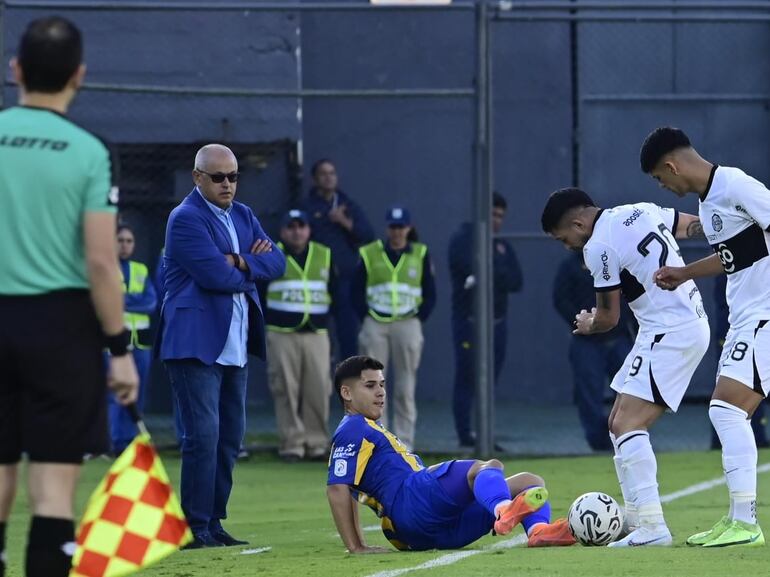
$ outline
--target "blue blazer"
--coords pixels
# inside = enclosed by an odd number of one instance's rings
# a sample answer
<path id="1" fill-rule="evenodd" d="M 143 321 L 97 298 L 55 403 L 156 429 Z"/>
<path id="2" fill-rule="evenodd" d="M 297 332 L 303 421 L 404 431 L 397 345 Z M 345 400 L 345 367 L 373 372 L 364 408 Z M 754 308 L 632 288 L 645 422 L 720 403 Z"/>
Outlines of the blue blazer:
<path id="1" fill-rule="evenodd" d="M 216 217 L 197 190 L 193 190 L 171 213 L 167 225 L 165 243 L 165 294 L 160 317 L 159 337 L 155 344 L 156 353 L 162 360 L 195 358 L 208 365 L 213 364 L 222 352 L 227 339 L 233 308 L 233 293 L 244 292 L 249 300 L 249 326 L 247 348 L 249 353 L 265 359 L 264 319 L 255 283 L 280 278 L 285 272 L 285 256 L 276 246 L 271 252 L 258 255 L 251 255 L 248 251 L 257 239 L 269 239 L 249 206 L 234 201 L 230 216 L 235 226 L 242 257 L 250 269 L 245 273 L 227 263 L 223 255 L 234 252 L 227 229 Z"/>

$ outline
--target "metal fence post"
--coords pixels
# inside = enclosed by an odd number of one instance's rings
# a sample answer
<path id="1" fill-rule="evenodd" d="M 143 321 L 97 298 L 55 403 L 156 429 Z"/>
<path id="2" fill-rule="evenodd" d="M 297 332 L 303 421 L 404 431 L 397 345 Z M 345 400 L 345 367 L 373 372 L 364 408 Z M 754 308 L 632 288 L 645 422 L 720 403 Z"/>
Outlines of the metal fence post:
<path id="1" fill-rule="evenodd" d="M 489 114 L 489 20 L 486 0 L 479 0 L 476 5 L 477 47 L 476 91 L 476 140 L 474 150 L 474 165 L 473 226 L 474 248 L 473 273 L 476 280 L 473 308 L 473 338 L 474 374 L 476 378 L 476 410 L 477 419 L 476 457 L 485 458 L 491 455 L 494 443 L 493 438 L 492 400 L 494 383 L 493 362 L 491 230 L 490 151 Z"/>

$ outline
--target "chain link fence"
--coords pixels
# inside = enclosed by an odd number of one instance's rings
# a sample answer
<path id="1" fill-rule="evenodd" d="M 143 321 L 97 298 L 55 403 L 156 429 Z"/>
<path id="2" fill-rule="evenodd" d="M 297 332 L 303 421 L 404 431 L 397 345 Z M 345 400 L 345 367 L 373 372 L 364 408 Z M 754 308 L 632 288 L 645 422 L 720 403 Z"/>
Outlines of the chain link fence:
<path id="1" fill-rule="evenodd" d="M 196 149 L 215 140 L 233 147 L 244 175 L 238 193 L 274 236 L 282 214 L 308 192 L 308 164 L 330 154 L 338 163 L 343 189 L 351 188 L 380 236 L 387 205 L 408 204 L 437 268 L 438 306 L 425 327 L 426 340 L 418 387 L 418 448 L 453 450 L 477 428 L 472 394 L 479 372 L 473 352 L 472 274 L 452 260 L 463 250 L 473 272 L 473 234 L 461 223 L 474 220 L 474 199 L 480 192 L 472 170 L 488 171 L 489 185 L 505 197 L 509 206 L 489 262 L 513 252 L 522 277 L 503 291 L 500 278 L 489 292 L 491 311 L 497 298 L 507 301 L 507 313 L 492 322 L 496 350 L 487 355 L 497 382 L 491 402 L 497 441 L 507 450 L 520 453 L 571 453 L 589 450 L 609 401 L 606 386 L 591 397 L 591 426 L 576 412 L 572 339 L 555 301 L 576 301 L 576 291 L 556 279 L 566 253 L 538 230 L 544 195 L 563 186 L 580 185 L 605 206 L 647 200 L 695 213 L 696 206 L 655 189 L 638 168 L 638 148 L 645 135 L 658 124 L 682 125 L 705 155 L 741 167 L 761 180 L 770 182 L 768 128 L 770 101 L 770 2 L 618 1 L 552 1 L 488 2 L 485 25 L 489 53 L 478 59 L 476 2 L 457 0 L 449 7 L 373 8 L 365 2 L 137 2 L 0 0 L 1 47 L 7 62 L 27 21 L 52 12 L 72 18 L 85 32 L 88 81 L 70 113 L 75 120 L 112 143 L 120 157 L 121 219 L 137 231 L 136 259 L 155 267 L 162 248 L 167 214 L 192 188 L 190 173 Z M 262 366 L 256 363 L 250 392 L 253 433 L 270 433 L 274 424 Z M 669 448 L 696 448 L 709 443 L 706 411 L 694 405 L 688 424 Z M 149 408 L 161 414 L 171 409 L 163 371 L 155 367 Z M 709 395 L 716 358 L 710 353 L 690 389 L 694 401 Z M 489 127 L 489 158 L 474 156 L 479 121 Z M 483 79 L 486 66 L 488 100 L 474 107 L 476 80 Z M 2 106 L 15 104 L 17 93 L 6 76 Z M 683 246 L 688 261 L 707 252 L 695 242 Z M 711 284 L 700 287 L 710 306 Z"/>

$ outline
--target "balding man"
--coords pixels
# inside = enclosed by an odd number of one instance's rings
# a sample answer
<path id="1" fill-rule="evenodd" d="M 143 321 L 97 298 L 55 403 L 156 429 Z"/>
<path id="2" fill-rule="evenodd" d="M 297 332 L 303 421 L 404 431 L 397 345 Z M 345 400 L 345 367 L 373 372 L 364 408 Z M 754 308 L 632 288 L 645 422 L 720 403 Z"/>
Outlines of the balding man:
<path id="1" fill-rule="evenodd" d="M 192 175 L 196 187 L 169 216 L 165 246 L 165 298 L 162 306 L 160 336 L 156 347 L 168 373 L 176 399 L 183 427 L 181 493 L 182 506 L 195 538 L 188 548 L 216 547 L 246 544 L 227 533 L 222 526 L 232 485 L 232 472 L 245 429 L 245 406 L 248 353 L 265 358 L 264 319 L 254 282 L 272 280 L 283 276 L 286 261 L 281 250 L 275 249 L 250 208 L 234 200 L 239 175 L 237 161 L 232 151 L 223 145 L 209 144 L 198 150 Z"/>

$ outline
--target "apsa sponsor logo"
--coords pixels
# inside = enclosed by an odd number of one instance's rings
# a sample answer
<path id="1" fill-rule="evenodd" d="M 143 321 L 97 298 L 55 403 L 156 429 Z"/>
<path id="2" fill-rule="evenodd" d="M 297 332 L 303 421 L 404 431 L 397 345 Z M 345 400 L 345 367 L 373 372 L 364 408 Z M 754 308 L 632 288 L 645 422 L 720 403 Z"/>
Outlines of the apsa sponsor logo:
<path id="1" fill-rule="evenodd" d="M 627 219 L 623 221 L 624 226 L 629 227 L 645 212 L 637 207 Z"/>
<path id="2" fill-rule="evenodd" d="M 347 461 L 343 459 L 337 459 L 334 463 L 334 472 L 335 476 L 340 477 L 344 477 L 347 473 Z"/>
<path id="3" fill-rule="evenodd" d="M 611 276 L 609 273 L 608 260 L 608 256 L 606 251 L 604 251 L 601 256 L 602 264 L 602 278 L 606 281 L 610 280 Z"/>

